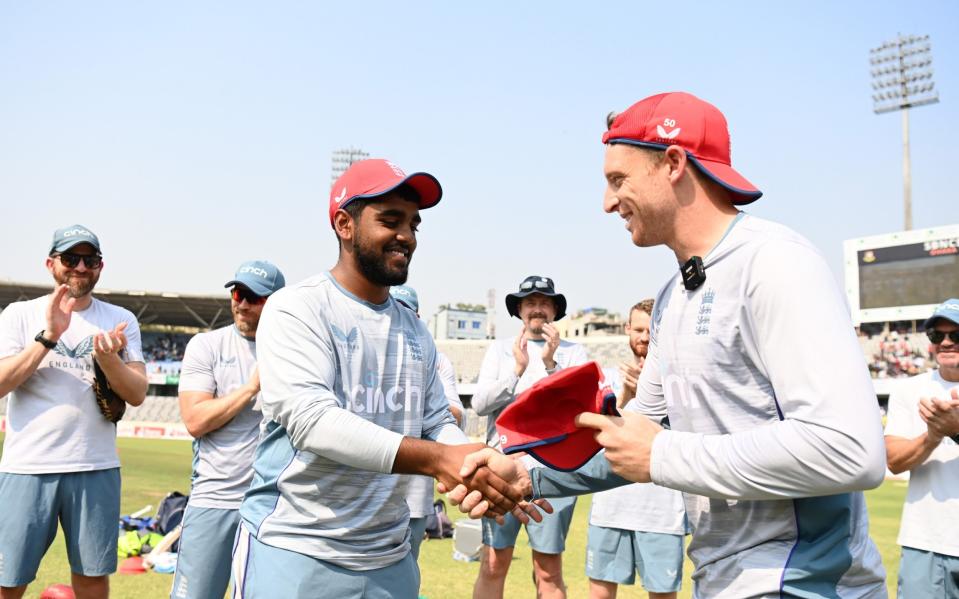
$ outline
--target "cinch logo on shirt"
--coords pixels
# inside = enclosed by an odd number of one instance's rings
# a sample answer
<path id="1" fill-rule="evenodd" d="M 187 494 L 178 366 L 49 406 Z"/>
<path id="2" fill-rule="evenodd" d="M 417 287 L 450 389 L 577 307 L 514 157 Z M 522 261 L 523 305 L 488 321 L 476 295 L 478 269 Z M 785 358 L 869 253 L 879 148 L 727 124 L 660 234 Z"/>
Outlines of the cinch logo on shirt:
<path id="1" fill-rule="evenodd" d="M 365 385 L 361 384 L 355 386 L 349 390 L 348 407 L 353 413 L 361 414 L 366 413 L 370 414 L 407 411 L 421 411 L 423 395 L 421 387 L 414 385 L 407 387 L 400 385 L 390 387 L 384 391 L 381 387 L 381 381 L 377 381 L 376 372 L 370 371 L 367 375 Z"/>

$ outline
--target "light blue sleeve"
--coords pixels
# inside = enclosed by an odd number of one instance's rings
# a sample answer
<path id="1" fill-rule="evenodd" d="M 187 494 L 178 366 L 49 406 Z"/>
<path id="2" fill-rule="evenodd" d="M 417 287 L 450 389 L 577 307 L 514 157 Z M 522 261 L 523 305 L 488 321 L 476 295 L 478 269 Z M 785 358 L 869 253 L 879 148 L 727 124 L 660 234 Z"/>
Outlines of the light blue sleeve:
<path id="1" fill-rule="evenodd" d="M 581 468 L 571 472 L 566 472 L 544 468 L 534 468 L 529 471 L 533 489 L 533 498 L 550 498 L 582 495 L 606 490 L 630 484 L 633 482 L 616 475 L 611 470 L 602 450 Z"/>
<path id="2" fill-rule="evenodd" d="M 263 309 L 257 333 L 257 354 L 261 385 L 261 399 L 264 418 L 274 421 L 286 429 L 294 448 L 311 452 L 352 467 L 383 473 L 390 473 L 403 436 L 373 423 L 341 407 L 335 394 L 336 360 L 328 327 L 319 315 L 296 296 L 281 289 Z"/>

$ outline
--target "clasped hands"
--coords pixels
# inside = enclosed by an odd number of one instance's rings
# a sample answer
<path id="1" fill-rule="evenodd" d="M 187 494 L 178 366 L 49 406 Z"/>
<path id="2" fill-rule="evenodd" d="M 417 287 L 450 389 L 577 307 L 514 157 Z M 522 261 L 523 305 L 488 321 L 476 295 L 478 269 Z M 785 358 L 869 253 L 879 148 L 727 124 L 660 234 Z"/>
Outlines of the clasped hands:
<path id="1" fill-rule="evenodd" d="M 918 407 L 920 416 L 927 425 L 929 432 L 940 441 L 944 437 L 951 437 L 959 434 L 959 389 L 951 389 L 950 399 L 930 398 L 921 398 Z"/>
<path id="2" fill-rule="evenodd" d="M 458 473 L 462 482 L 440 480 L 438 487 L 440 492 L 447 493 L 451 503 L 472 518 L 493 517 L 502 523 L 502 515 L 510 511 L 524 523 L 531 519 L 541 522 L 542 516 L 536 508 L 552 513 L 552 507 L 544 499 L 528 500 L 532 495 L 533 489 L 529 471 L 519 460 L 488 447 L 482 447 L 477 451 L 471 451 L 475 446 L 458 446 L 467 452 L 462 459 L 462 466 Z M 594 429 L 597 442 L 605 449 L 605 457 L 612 471 L 622 477 L 635 482 L 650 482 L 650 462 L 653 440 L 664 429 L 639 413 L 626 412 L 621 416 L 608 416 L 592 413 L 581 413 L 575 417 L 576 426 Z M 492 496 L 483 486 L 492 487 Z"/>

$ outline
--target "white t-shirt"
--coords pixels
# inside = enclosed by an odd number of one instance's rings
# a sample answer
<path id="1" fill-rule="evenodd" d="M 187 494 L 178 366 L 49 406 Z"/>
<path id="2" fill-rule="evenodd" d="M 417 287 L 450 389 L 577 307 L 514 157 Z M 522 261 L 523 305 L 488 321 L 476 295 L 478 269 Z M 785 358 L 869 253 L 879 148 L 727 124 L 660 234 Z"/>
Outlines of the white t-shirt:
<path id="1" fill-rule="evenodd" d="M 959 556 L 959 538 L 956 534 L 956 525 L 959 521 L 959 447 L 951 438 L 945 438 L 924 462 L 911 470 L 907 495 L 903 509 L 900 530 L 897 542 L 903 546 L 953 556 Z M 890 398 L 885 435 L 913 439 L 927 431 L 927 426 L 920 417 L 918 408 L 919 398 L 949 399 L 951 389 L 957 387 L 959 383 L 945 381 L 938 371 L 931 371 L 898 382 Z"/>
<path id="2" fill-rule="evenodd" d="M 407 501 L 410 511 L 410 518 L 420 518 L 433 513 L 434 489 L 434 479 L 430 477 L 413 475 L 409 483 Z M 459 409 L 461 413 L 465 409 L 457 392 L 455 378 L 455 370 L 449 358 L 442 353 L 437 352 L 437 373 L 443 385 L 445 395 L 450 405 Z"/>
<path id="3" fill-rule="evenodd" d="M 635 531 L 684 535 L 687 529 L 685 506 L 681 492 L 650 483 L 636 483 L 593 494 L 590 518 L 590 525 Z M 603 369 L 606 383 L 616 392 L 620 391 L 622 384 L 618 369 Z"/>
<path id="4" fill-rule="evenodd" d="M 513 349 L 515 337 L 494 340 L 488 348 L 483 360 L 471 404 L 477 414 L 488 416 L 487 441 L 490 446 L 498 448 L 500 442 L 495 423 L 497 416 L 521 394 L 538 381 L 548 376 L 541 356 L 546 341 L 538 340 L 529 340 L 527 344 L 529 363 L 521 378 L 516 376 Z M 557 370 L 583 364 L 588 361 L 587 355 L 582 345 L 562 340 L 553 355 Z M 529 456 L 524 462 L 528 466 L 542 466 Z"/>
<path id="5" fill-rule="evenodd" d="M 0 467 L 1 472 L 25 474 L 60 473 L 108 469 L 120 466 L 116 448 L 116 426 L 104 418 L 98 409 L 92 385 L 94 377 L 93 338 L 98 332 L 113 330 L 120 322 L 126 322 L 127 347 L 121 356 L 125 362 L 143 362 L 140 333 L 136 318 L 126 309 L 94 299 L 87 309 L 72 314 L 69 328 L 60 338 L 55 349 L 48 352 L 33 375 L 9 394 L 7 413 L 8 425 Z M 33 300 L 11 303 L 0 315 L 0 359 L 17 355 L 32 343 L 37 333 L 46 328 L 46 310 L 51 296 L 44 296 Z"/>
<path id="6" fill-rule="evenodd" d="M 196 507 L 227 509 L 238 509 L 253 476 L 252 464 L 262 418 L 258 395 L 231 420 L 220 428 L 194 440 L 193 479 L 189 503 Z M 256 344 L 239 333 L 232 324 L 216 330 L 195 335 L 187 345 L 182 363 L 178 391 L 198 391 L 213 394 L 215 399 L 227 395 L 248 382 L 256 366 Z"/>

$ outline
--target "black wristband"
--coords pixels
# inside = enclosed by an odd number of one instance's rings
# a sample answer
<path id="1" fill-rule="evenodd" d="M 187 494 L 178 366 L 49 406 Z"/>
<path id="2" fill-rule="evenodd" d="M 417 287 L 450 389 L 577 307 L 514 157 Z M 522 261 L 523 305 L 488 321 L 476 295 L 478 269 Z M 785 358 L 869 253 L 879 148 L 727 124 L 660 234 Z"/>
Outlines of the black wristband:
<path id="1" fill-rule="evenodd" d="M 34 338 L 35 341 L 40 343 L 49 350 L 52 350 L 56 348 L 57 344 L 55 341 L 52 341 L 44 336 L 45 330 L 41 330 Z"/>
<path id="2" fill-rule="evenodd" d="M 959 433 L 956 434 L 951 436 L 950 438 L 958 445 L 959 445 Z"/>

